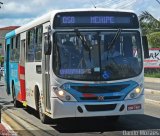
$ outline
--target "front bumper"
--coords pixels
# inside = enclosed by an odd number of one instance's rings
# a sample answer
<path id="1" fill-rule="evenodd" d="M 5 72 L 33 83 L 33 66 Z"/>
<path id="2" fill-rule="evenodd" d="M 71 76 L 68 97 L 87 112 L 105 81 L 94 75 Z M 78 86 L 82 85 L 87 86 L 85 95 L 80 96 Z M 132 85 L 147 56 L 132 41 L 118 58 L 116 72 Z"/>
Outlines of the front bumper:
<path id="1" fill-rule="evenodd" d="M 111 116 L 120 115 L 137 114 L 143 114 L 144 112 L 144 95 L 142 95 L 136 99 L 120 101 L 106 102 L 63 102 L 57 98 L 51 98 L 51 109 L 52 113 L 51 117 L 55 119 L 58 118 L 78 117 L 88 117 L 105 116 Z M 114 109 L 105 111 L 89 111 L 86 109 L 86 105 L 90 105 L 91 106 L 96 105 L 97 108 L 98 106 L 99 105 L 116 105 Z M 130 105 L 139 105 L 140 103 L 141 107 L 140 109 L 132 110 L 127 110 L 127 106 Z M 83 111 L 84 112 L 79 112 L 77 108 L 78 108 L 78 105 Z M 122 110 L 119 109 L 123 106 L 121 105 L 124 105 L 124 109 Z"/>

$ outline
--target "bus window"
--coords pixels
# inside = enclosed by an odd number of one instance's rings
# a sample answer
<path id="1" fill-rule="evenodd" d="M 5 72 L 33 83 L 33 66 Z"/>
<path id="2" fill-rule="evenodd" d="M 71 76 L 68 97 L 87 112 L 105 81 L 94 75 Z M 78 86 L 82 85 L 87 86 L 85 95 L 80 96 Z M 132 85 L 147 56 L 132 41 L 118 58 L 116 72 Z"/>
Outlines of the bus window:
<path id="1" fill-rule="evenodd" d="M 36 38 L 35 51 L 35 61 L 41 61 L 42 55 L 42 41 L 43 27 L 41 26 L 37 28 L 36 29 Z"/>
<path id="2" fill-rule="evenodd" d="M 15 47 L 16 45 L 15 52 L 15 57 L 14 59 L 17 63 L 19 61 L 20 53 L 19 54 L 20 50 L 20 35 L 17 35 L 16 38 L 16 43 Z"/>
<path id="3" fill-rule="evenodd" d="M 124 56 L 127 57 L 133 57 L 133 52 L 132 54 L 133 50 L 132 52 L 132 45 L 133 47 L 132 42 L 131 35 L 127 35 L 123 36 L 123 46 Z"/>
<path id="4" fill-rule="evenodd" d="M 34 62 L 34 54 L 35 46 L 34 48 L 35 38 L 35 29 L 33 29 L 29 31 L 28 34 L 28 42 L 26 54 L 26 58 L 27 60 L 25 61 L 30 62 Z"/>
<path id="5" fill-rule="evenodd" d="M 10 52 L 10 61 L 15 62 L 16 61 L 15 57 L 16 59 L 16 38 L 14 36 L 12 39 L 11 37 L 11 41 Z"/>

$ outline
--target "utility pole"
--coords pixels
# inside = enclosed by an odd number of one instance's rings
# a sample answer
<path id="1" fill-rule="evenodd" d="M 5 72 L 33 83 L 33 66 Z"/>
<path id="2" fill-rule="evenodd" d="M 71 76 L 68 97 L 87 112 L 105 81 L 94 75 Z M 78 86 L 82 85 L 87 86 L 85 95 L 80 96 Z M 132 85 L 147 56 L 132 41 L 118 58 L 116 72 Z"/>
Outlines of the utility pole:
<path id="1" fill-rule="evenodd" d="M 160 5 L 160 1 L 159 0 L 155 0 L 159 3 Z"/>
<path id="2" fill-rule="evenodd" d="M 3 4 L 1 1 L 0 4 L 0 5 L 4 5 Z M 1 9 L 1 6 L 0 7 Z"/>
<path id="3" fill-rule="evenodd" d="M 96 8 L 96 6 L 94 2 L 95 1 L 90 0 L 91 4 L 95 7 L 93 8 Z"/>
<path id="4" fill-rule="evenodd" d="M 1 112 L 3 111 L 1 111 L 3 107 L 0 103 L 0 124 L 1 122 Z"/>

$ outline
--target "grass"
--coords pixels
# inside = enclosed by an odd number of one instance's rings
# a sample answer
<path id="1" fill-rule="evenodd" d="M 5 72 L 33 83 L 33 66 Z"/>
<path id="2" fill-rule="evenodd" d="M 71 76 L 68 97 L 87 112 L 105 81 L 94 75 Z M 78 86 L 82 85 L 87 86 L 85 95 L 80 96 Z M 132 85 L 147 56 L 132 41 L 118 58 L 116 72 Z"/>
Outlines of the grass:
<path id="1" fill-rule="evenodd" d="M 147 77 L 160 78 L 160 73 L 145 73 L 144 76 Z"/>
<path id="2" fill-rule="evenodd" d="M 160 69 L 153 69 L 155 70 L 149 69 L 145 69 L 144 74 L 145 77 L 151 77 L 156 78 L 160 78 Z"/>

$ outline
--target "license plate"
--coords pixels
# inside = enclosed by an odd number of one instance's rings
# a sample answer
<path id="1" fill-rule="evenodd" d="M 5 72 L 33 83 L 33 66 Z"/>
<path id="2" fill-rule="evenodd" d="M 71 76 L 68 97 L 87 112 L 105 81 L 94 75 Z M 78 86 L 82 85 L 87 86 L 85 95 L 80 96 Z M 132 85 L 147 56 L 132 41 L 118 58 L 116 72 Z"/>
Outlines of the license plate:
<path id="1" fill-rule="evenodd" d="M 133 105 L 128 105 L 127 108 L 128 111 L 133 110 L 137 110 L 141 109 L 141 104 L 137 104 Z"/>

